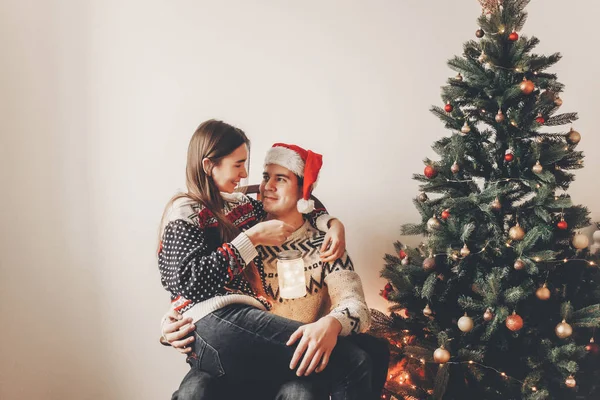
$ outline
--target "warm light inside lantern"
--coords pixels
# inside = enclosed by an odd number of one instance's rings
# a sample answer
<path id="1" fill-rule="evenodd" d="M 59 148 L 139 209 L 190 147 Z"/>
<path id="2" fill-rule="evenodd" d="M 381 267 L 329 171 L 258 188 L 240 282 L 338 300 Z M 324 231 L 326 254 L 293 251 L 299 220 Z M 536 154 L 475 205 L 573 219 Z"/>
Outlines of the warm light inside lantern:
<path id="1" fill-rule="evenodd" d="M 293 299 L 302 297 L 306 295 L 306 285 L 304 261 L 303 261 L 301 252 L 297 250 L 289 250 L 278 253 L 277 260 L 277 264 L 279 288 L 281 298 L 286 299 Z"/>

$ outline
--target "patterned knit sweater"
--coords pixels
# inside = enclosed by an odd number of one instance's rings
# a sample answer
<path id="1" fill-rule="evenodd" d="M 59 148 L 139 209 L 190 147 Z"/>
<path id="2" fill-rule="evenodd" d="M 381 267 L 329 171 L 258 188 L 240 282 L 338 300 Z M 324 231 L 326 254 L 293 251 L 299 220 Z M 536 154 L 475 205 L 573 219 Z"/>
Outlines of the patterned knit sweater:
<path id="1" fill-rule="evenodd" d="M 261 203 L 241 193 L 222 194 L 225 201 L 223 213 L 242 233 L 229 243 L 222 243 L 219 238 L 218 222 L 212 213 L 204 206 L 186 198 L 176 200 L 166 215 L 158 257 L 158 264 L 163 287 L 170 293 L 173 307 L 187 317 L 191 317 L 196 321 L 211 312 L 233 303 L 247 304 L 263 309 L 270 309 L 271 301 L 256 296 L 242 273 L 248 264 L 253 261 L 259 271 L 263 271 L 262 262 L 255 247 L 243 232 L 265 219 L 266 215 Z M 328 221 L 332 218 L 322 209 L 318 209 L 309 215 L 310 222 L 319 229 L 326 231 Z"/>
<path id="2" fill-rule="evenodd" d="M 307 222 L 291 235 L 288 241 L 280 247 L 272 246 L 258 246 L 258 250 L 263 260 L 264 271 L 261 271 L 266 288 L 266 293 L 273 299 L 273 305 L 271 310 L 274 314 L 305 323 L 312 323 L 324 316 L 329 315 L 337 319 L 342 325 L 341 336 L 346 336 L 350 334 L 365 332 L 370 326 L 370 313 L 366 303 L 360 278 L 354 270 L 352 262 L 347 253 L 332 263 L 323 263 L 320 259 L 319 249 L 323 242 L 324 234 L 313 228 Z M 307 296 L 296 299 L 281 299 L 279 291 L 277 268 L 277 254 L 283 250 L 300 250 L 303 254 L 307 287 Z"/>

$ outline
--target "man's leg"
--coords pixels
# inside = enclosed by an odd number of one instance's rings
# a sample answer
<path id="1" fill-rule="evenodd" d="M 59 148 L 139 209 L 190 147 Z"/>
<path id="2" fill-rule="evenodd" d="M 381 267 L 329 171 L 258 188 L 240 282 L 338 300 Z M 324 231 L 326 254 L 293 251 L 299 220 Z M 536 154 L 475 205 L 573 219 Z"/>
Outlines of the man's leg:
<path id="1" fill-rule="evenodd" d="M 179 388 L 172 396 L 172 400 L 216 400 L 225 398 L 221 385 L 218 379 L 205 372 L 195 368 L 191 368 L 182 381 Z"/>
<path id="2" fill-rule="evenodd" d="M 349 339 L 368 354 L 371 358 L 372 362 L 372 384 L 373 394 L 372 399 L 380 399 L 381 393 L 387 379 L 390 356 L 389 343 L 384 339 L 365 334 L 358 335 L 350 336 Z"/>
<path id="3" fill-rule="evenodd" d="M 287 319 L 244 305 L 231 305 L 208 315 L 196 323 L 196 340 L 194 344 L 195 362 L 196 367 L 218 378 L 223 377 L 227 384 L 237 385 L 252 382 L 279 385 L 297 378 L 294 371 L 290 370 L 289 365 L 296 346 L 286 346 L 289 337 L 303 324 Z M 323 372 L 304 378 L 332 384 L 332 399 L 367 399 L 371 392 L 371 360 L 367 353 L 345 338 L 340 338 L 331 356 L 328 366 Z"/>
<path id="4" fill-rule="evenodd" d="M 299 378 L 285 383 L 280 387 L 275 396 L 275 400 L 329 400 L 329 385 L 317 381 Z"/>

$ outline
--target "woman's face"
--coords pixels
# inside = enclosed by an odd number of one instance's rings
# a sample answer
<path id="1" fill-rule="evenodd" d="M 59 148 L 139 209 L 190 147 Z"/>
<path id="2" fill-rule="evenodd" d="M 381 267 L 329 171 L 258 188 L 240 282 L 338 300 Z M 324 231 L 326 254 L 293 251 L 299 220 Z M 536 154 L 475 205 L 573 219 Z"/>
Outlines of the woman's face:
<path id="1" fill-rule="evenodd" d="M 212 167 L 211 175 L 220 192 L 232 193 L 238 185 L 242 179 L 248 177 L 246 163 L 248 156 L 248 148 L 246 144 L 240 146 L 230 154 L 226 156 L 216 165 Z"/>

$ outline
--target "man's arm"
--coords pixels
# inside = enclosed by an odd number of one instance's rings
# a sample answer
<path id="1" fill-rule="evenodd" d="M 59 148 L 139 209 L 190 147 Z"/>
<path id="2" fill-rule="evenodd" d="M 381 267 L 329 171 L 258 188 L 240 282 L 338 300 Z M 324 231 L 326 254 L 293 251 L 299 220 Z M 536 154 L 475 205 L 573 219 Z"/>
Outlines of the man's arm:
<path id="1" fill-rule="evenodd" d="M 329 316 L 331 316 L 338 320 L 342 326 L 340 336 L 345 336 L 356 333 L 366 332 L 371 324 L 371 318 L 370 311 L 366 303 L 362 283 L 360 277 L 354 270 L 353 264 L 346 251 L 343 256 L 332 263 L 323 266 L 326 272 L 325 282 L 327 285 L 332 306 Z"/>

